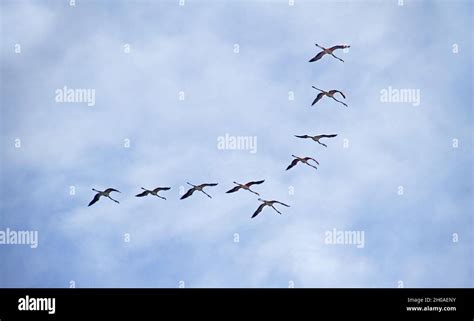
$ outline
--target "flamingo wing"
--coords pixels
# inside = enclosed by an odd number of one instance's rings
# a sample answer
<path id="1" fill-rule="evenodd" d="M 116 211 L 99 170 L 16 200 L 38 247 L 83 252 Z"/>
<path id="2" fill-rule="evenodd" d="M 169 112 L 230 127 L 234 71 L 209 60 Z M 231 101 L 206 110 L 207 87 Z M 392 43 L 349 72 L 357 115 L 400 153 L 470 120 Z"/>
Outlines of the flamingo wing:
<path id="1" fill-rule="evenodd" d="M 302 138 L 306 138 L 304 139 L 309 138 L 311 137 L 307 135 L 306 135 L 294 135 L 295 137 Z"/>
<path id="2" fill-rule="evenodd" d="M 317 137 L 322 138 L 332 138 L 337 136 L 337 134 L 332 134 L 330 135 L 320 135 Z"/>
<path id="3" fill-rule="evenodd" d="M 90 206 L 97 202 L 100 198 L 101 194 L 99 193 L 97 193 L 94 197 L 92 201 L 87 205 Z"/>
<path id="4" fill-rule="evenodd" d="M 149 194 L 151 192 L 147 190 L 146 190 L 144 191 L 143 192 L 136 195 L 134 196 L 139 197 L 143 197 Z"/>
<path id="5" fill-rule="evenodd" d="M 103 192 L 105 193 L 116 192 L 120 193 L 121 192 L 113 188 L 108 188 Z"/>
<path id="6" fill-rule="evenodd" d="M 194 193 L 195 189 L 194 187 L 190 189 L 180 198 L 181 200 L 186 198 L 190 196 Z"/>
<path id="7" fill-rule="evenodd" d="M 349 46 L 345 45 L 337 45 L 335 46 L 334 46 L 328 49 L 332 51 L 333 51 L 337 49 L 342 49 L 349 48 Z"/>
<path id="8" fill-rule="evenodd" d="M 319 165 L 320 165 L 318 161 L 315 159 L 311 157 L 307 157 L 304 159 L 309 160 L 311 160 L 318 164 Z"/>
<path id="9" fill-rule="evenodd" d="M 154 189 L 153 192 L 155 192 L 155 193 L 160 191 L 163 190 L 169 190 L 172 188 L 168 187 L 158 187 Z"/>
<path id="10" fill-rule="evenodd" d="M 253 181 L 249 182 L 245 185 L 250 186 L 257 184 L 261 184 L 266 180 L 260 180 L 258 181 Z"/>
<path id="11" fill-rule="evenodd" d="M 299 161 L 299 159 L 294 159 L 286 169 L 287 170 L 288 170 L 295 166 Z"/>
<path id="12" fill-rule="evenodd" d="M 310 62 L 314 62 L 322 58 L 326 53 L 325 51 L 322 51 L 320 52 L 315 56 L 308 61 Z"/>
<path id="13" fill-rule="evenodd" d="M 257 209 L 254 213 L 251 218 L 253 218 L 257 216 L 262 210 L 266 204 L 264 203 L 262 203 Z"/>
<path id="14" fill-rule="evenodd" d="M 202 187 L 211 186 L 216 186 L 219 184 L 217 183 L 204 183 L 206 184 L 201 184 Z"/>
<path id="15" fill-rule="evenodd" d="M 319 93 L 315 99 L 312 103 L 312 106 L 316 104 L 319 100 L 321 100 L 324 95 L 324 93 Z"/>
<path id="16" fill-rule="evenodd" d="M 233 193 L 237 191 L 242 187 L 240 186 L 235 186 L 235 187 L 227 191 L 226 193 Z"/>
<path id="17" fill-rule="evenodd" d="M 339 93 L 345 100 L 346 98 L 346 97 L 341 91 L 337 90 L 330 90 L 329 93 L 332 94 Z"/>

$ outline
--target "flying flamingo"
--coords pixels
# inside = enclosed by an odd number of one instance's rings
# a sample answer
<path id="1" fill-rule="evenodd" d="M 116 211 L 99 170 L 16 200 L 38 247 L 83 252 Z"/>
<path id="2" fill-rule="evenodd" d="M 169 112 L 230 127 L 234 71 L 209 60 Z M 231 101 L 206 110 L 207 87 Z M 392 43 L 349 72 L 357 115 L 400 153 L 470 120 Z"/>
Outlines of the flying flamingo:
<path id="1" fill-rule="evenodd" d="M 311 160 L 315 162 L 315 163 L 319 165 L 319 162 L 313 158 L 309 157 L 300 157 L 293 155 L 291 155 L 295 158 L 286 169 L 287 170 L 291 169 L 292 168 L 298 164 L 298 162 L 301 162 L 307 165 L 316 169 L 317 169 L 317 167 L 309 163 L 309 160 Z"/>
<path id="2" fill-rule="evenodd" d="M 172 188 L 168 187 L 158 187 L 152 190 L 144 189 L 146 188 L 141 187 L 142 190 L 145 190 L 141 193 L 134 196 L 139 197 L 143 197 L 148 195 L 149 194 L 156 196 L 162 199 L 166 200 L 166 198 L 159 195 L 158 194 L 159 191 L 165 190 L 169 190 Z"/>
<path id="3" fill-rule="evenodd" d="M 118 201 L 112 198 L 111 198 L 109 194 L 112 192 L 116 192 L 120 193 L 121 192 L 113 188 L 108 188 L 104 191 L 100 191 L 93 188 L 92 190 L 96 192 L 97 192 L 93 199 L 88 205 L 89 206 L 90 206 L 97 202 L 100 198 L 102 196 L 106 197 L 117 203 L 119 203 Z"/>
<path id="4" fill-rule="evenodd" d="M 262 202 L 262 203 L 257 209 L 254 213 L 251 218 L 253 218 L 257 216 L 263 209 L 265 206 L 269 206 L 275 210 L 275 211 L 281 215 L 282 213 L 275 208 L 274 205 L 275 204 L 279 204 L 287 207 L 291 207 L 290 206 L 281 202 L 274 200 L 270 200 L 270 201 L 259 198 L 258 200 Z"/>
<path id="5" fill-rule="evenodd" d="M 320 139 L 325 138 L 332 138 L 337 136 L 337 134 L 326 135 L 322 134 L 324 135 L 309 136 L 311 135 L 295 135 L 295 137 L 306 139 L 309 138 L 318 143 L 324 146 L 325 147 L 327 147 L 327 145 L 323 143 L 320 142 Z"/>
<path id="6" fill-rule="evenodd" d="M 340 58 L 335 56 L 333 53 L 335 50 L 340 49 L 350 48 L 350 46 L 348 45 L 337 45 L 329 48 L 325 48 L 316 44 L 314 44 L 318 47 L 322 49 L 322 51 L 318 53 L 318 54 L 309 60 L 309 62 L 313 62 L 318 60 L 322 58 L 324 55 L 328 54 L 341 61 L 343 62 L 345 61 Z"/>
<path id="7" fill-rule="evenodd" d="M 341 101 L 340 101 L 333 96 L 337 93 L 339 93 L 344 99 L 346 98 L 344 94 L 341 91 L 337 90 L 333 90 L 325 91 L 320 89 L 313 86 L 311 87 L 321 92 L 317 95 L 317 96 L 312 103 L 312 107 L 314 105 L 325 96 L 329 97 L 342 104 L 347 107 L 349 106 L 345 103 Z"/>
<path id="8" fill-rule="evenodd" d="M 204 192 L 203 188 L 209 186 L 216 186 L 219 184 L 217 183 L 206 183 L 198 185 L 194 185 L 188 182 L 187 183 L 187 184 L 193 186 L 193 187 L 186 192 L 180 199 L 184 199 L 190 196 L 196 191 L 200 191 L 206 195 L 210 198 L 212 198 L 210 195 L 205 192 Z"/>
<path id="9" fill-rule="evenodd" d="M 250 192 L 255 194 L 259 196 L 260 194 L 250 189 L 250 186 L 257 184 L 261 184 L 265 181 L 263 180 L 259 180 L 261 181 L 252 181 L 245 184 L 241 184 L 234 181 L 233 183 L 237 185 L 238 186 L 236 186 L 225 193 L 232 193 L 236 192 L 240 189 L 248 190 Z"/>

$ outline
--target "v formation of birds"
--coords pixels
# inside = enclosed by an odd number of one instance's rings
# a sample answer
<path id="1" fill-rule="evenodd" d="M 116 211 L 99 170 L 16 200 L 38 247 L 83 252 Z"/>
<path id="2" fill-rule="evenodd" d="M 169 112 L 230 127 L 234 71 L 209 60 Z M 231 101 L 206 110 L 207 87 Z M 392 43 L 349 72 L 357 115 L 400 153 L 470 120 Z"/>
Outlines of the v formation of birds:
<path id="1" fill-rule="evenodd" d="M 330 56 L 344 63 L 342 59 L 334 55 L 334 50 L 349 48 L 349 45 L 337 45 L 329 48 L 325 48 L 317 44 L 314 44 L 322 50 L 308 61 L 313 62 L 318 61 L 326 55 Z M 313 86 L 311 87 L 320 92 L 314 100 L 311 105 L 312 106 L 318 102 L 325 96 L 332 99 L 348 108 L 348 105 L 334 97 L 337 93 L 344 99 L 347 97 L 340 91 L 335 89 L 329 90 L 323 90 Z M 188 182 L 186 183 L 192 187 L 179 199 L 183 200 L 191 196 L 194 192 L 198 191 L 210 198 L 213 197 L 206 192 L 205 193 L 204 188 L 217 186 L 219 183 L 206 183 L 195 185 Z M 304 164 L 316 170 L 319 163 L 316 159 L 309 157 L 303 157 L 291 155 L 294 158 L 291 163 L 287 166 L 286 170 L 289 170 L 300 163 Z M 251 217 L 252 218 L 256 217 L 263 209 L 266 206 L 270 207 L 275 210 L 278 214 L 283 214 L 273 205 L 278 204 L 287 207 L 291 206 L 276 200 L 266 200 L 259 197 L 258 199 L 261 203 Z M 261 185 L 265 180 L 251 181 L 244 184 L 233 181 L 236 186 L 225 193 L 234 193 L 242 189 L 259 196 L 259 193 L 250 188 L 254 185 Z M 96 194 L 88 206 L 95 204 L 102 197 L 108 198 L 118 204 L 120 202 L 109 196 L 113 192 L 121 193 L 118 189 L 108 188 L 103 191 L 92 189 Z M 155 196 L 166 201 L 166 197 L 157 194 L 162 191 L 166 191 L 171 189 L 171 187 L 157 187 L 151 190 L 141 187 L 143 191 L 136 195 L 136 197 Z M 332 138 L 337 136 L 337 134 L 321 134 L 312 136 L 306 135 L 295 135 L 295 137 L 302 139 L 310 139 L 326 148 L 327 145 L 319 141 L 324 138 Z"/>

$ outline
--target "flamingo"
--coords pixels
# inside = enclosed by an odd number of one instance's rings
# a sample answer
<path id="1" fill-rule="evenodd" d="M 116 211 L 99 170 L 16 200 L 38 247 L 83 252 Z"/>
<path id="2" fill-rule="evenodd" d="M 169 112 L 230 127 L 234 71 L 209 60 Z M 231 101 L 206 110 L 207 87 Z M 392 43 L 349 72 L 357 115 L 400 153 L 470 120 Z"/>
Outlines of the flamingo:
<path id="1" fill-rule="evenodd" d="M 261 184 L 265 181 L 263 180 L 259 180 L 261 181 L 252 181 L 245 184 L 241 184 L 234 181 L 233 183 L 238 185 L 225 193 L 232 193 L 236 192 L 241 188 L 253 193 L 259 196 L 260 194 L 250 189 L 250 186 L 257 184 Z"/>
<path id="2" fill-rule="evenodd" d="M 332 138 L 337 136 L 337 134 L 326 135 L 322 134 L 324 135 L 309 136 L 311 135 L 295 135 L 295 137 L 306 139 L 309 138 L 318 143 L 324 146 L 325 147 L 327 147 L 327 145 L 323 143 L 320 142 L 320 139 L 325 138 Z"/>
<path id="3" fill-rule="evenodd" d="M 210 198 L 212 198 L 210 195 L 205 192 L 204 192 L 203 188 L 209 186 L 216 186 L 219 184 L 217 183 L 206 183 L 198 185 L 194 185 L 188 182 L 186 183 L 191 186 L 193 187 L 190 189 L 180 198 L 181 200 L 186 198 L 190 196 L 196 191 L 200 191 L 206 195 Z"/>
<path id="4" fill-rule="evenodd" d="M 279 204 L 287 207 L 291 207 L 290 206 L 281 202 L 274 200 L 264 200 L 260 198 L 258 200 L 262 202 L 262 203 L 257 209 L 254 213 L 251 218 L 253 218 L 257 216 L 263 209 L 265 206 L 269 206 L 273 208 L 275 211 L 281 215 L 282 213 L 275 208 L 274 205 L 275 204 Z"/>
<path id="5" fill-rule="evenodd" d="M 342 104 L 347 107 L 348 107 L 348 105 L 341 101 L 340 101 L 333 96 L 337 93 L 339 93 L 344 99 L 346 98 L 344 94 L 341 91 L 337 90 L 333 90 L 325 91 L 320 89 L 313 86 L 311 87 L 321 92 L 317 95 L 317 96 L 312 103 L 312 107 L 314 105 L 325 96 L 329 97 Z"/>
<path id="6" fill-rule="evenodd" d="M 148 195 L 149 194 L 156 196 L 162 199 L 166 200 L 166 198 L 159 195 L 158 194 L 159 191 L 165 190 L 169 190 L 172 188 L 168 187 L 158 187 L 152 190 L 144 189 L 146 188 L 141 187 L 142 190 L 144 190 L 143 192 L 136 195 L 134 196 L 139 197 L 143 197 Z"/>
<path id="7" fill-rule="evenodd" d="M 93 199 L 88 205 L 89 206 L 90 206 L 97 202 L 100 198 L 102 196 L 106 197 L 117 203 L 119 203 L 118 201 L 112 198 L 111 198 L 109 194 L 112 192 L 116 192 L 120 193 L 121 192 L 113 188 L 107 188 L 106 190 L 102 191 L 97 190 L 93 188 L 92 190 L 96 192 L 97 192 Z"/>
<path id="8" fill-rule="evenodd" d="M 316 44 L 314 44 L 318 47 L 322 49 L 322 51 L 318 53 L 318 54 L 309 60 L 309 62 L 313 62 L 318 60 L 322 58 L 324 55 L 328 54 L 341 61 L 343 62 L 345 61 L 340 58 L 335 56 L 333 53 L 335 50 L 340 49 L 350 48 L 350 46 L 348 45 L 337 45 L 329 48 L 325 48 Z"/>
<path id="9" fill-rule="evenodd" d="M 287 170 L 288 170 L 292 168 L 298 164 L 298 162 L 301 162 L 307 165 L 316 169 L 317 169 L 317 167 L 311 164 L 309 164 L 309 160 L 311 160 L 315 162 L 315 163 L 319 165 L 319 162 L 313 158 L 309 157 L 300 157 L 293 155 L 291 155 L 295 158 L 286 169 Z"/>

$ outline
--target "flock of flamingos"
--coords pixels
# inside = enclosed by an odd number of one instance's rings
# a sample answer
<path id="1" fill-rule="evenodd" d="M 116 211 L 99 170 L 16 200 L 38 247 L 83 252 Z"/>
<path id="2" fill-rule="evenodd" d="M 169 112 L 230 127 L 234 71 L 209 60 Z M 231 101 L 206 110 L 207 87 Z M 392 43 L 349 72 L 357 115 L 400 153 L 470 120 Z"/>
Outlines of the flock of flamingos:
<path id="1" fill-rule="evenodd" d="M 329 48 L 325 48 L 316 44 L 322 51 L 308 61 L 313 62 L 320 60 L 324 55 L 329 55 L 343 62 L 345 61 L 333 54 L 334 50 L 349 48 L 349 45 L 337 45 Z M 312 107 L 325 96 L 331 98 L 337 102 L 347 107 L 347 104 L 335 98 L 335 94 L 340 94 L 345 100 L 345 96 L 340 90 L 332 90 L 326 91 L 312 86 L 320 92 L 312 103 Z M 203 190 L 206 187 L 218 186 L 218 183 L 207 183 L 196 185 L 187 182 L 191 187 L 180 199 L 182 200 L 187 198 L 197 191 L 201 192 L 210 198 L 213 198 Z M 309 163 L 310 160 L 319 166 L 319 162 L 311 157 L 301 157 L 292 155 L 293 159 L 286 169 L 287 171 L 300 163 L 307 165 L 317 170 L 315 165 Z M 264 183 L 264 179 L 257 181 L 251 181 L 244 184 L 233 182 L 236 186 L 225 193 L 233 193 L 243 189 L 260 196 L 260 194 L 252 190 L 251 186 Z M 112 192 L 121 192 L 116 189 L 110 187 L 103 191 L 92 189 L 96 194 L 88 206 L 95 204 L 103 196 L 117 203 L 120 203 L 109 195 Z M 282 213 L 275 208 L 274 204 L 279 204 L 287 207 L 291 206 L 276 200 L 266 200 L 258 198 L 261 203 L 260 205 L 251 217 L 252 218 L 256 217 L 263 209 L 266 205 L 272 208 L 278 213 Z M 165 200 L 166 198 L 158 194 L 161 191 L 171 190 L 171 187 L 158 187 L 152 190 L 141 188 L 144 191 L 134 196 L 141 197 L 152 195 Z M 323 138 L 332 138 L 337 136 L 337 134 L 328 135 L 322 134 L 313 136 L 309 135 L 295 135 L 295 137 L 303 139 L 310 139 L 327 148 L 327 145 L 319 141 Z"/>

